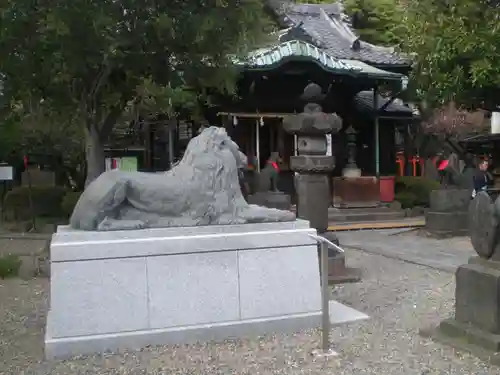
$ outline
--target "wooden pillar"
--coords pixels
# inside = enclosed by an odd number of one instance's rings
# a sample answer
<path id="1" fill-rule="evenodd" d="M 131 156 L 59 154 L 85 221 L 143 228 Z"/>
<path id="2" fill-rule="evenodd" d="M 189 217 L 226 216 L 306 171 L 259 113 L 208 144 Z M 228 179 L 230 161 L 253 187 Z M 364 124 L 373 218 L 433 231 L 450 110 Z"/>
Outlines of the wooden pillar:
<path id="1" fill-rule="evenodd" d="M 379 178 L 380 176 L 380 140 L 379 138 L 380 134 L 379 129 L 378 106 L 378 87 L 375 87 L 373 91 L 373 99 L 374 121 L 374 128 L 375 135 L 374 133 L 375 151 L 375 169 L 376 177 Z"/>
<path id="2" fill-rule="evenodd" d="M 270 153 L 277 151 L 276 141 L 275 136 L 275 129 L 273 123 L 275 121 L 269 121 L 268 123 L 269 129 L 269 133 Z"/>
<path id="3" fill-rule="evenodd" d="M 285 149 L 285 135 L 283 127 L 283 119 L 281 118 L 278 126 L 277 137 L 277 151 L 280 153 L 281 157 L 284 157 L 286 152 Z"/>
<path id="4" fill-rule="evenodd" d="M 256 141 L 255 145 L 256 149 L 256 163 L 257 171 L 260 172 L 260 122 L 258 118 L 255 123 L 255 127 L 256 131 L 255 130 L 256 137 Z"/>
<path id="5" fill-rule="evenodd" d="M 144 122 L 144 133 L 145 141 L 144 148 L 145 146 L 144 153 L 144 166 L 147 171 L 151 171 L 152 169 L 152 140 L 151 127 L 150 123 L 146 122 L 145 124 Z"/>
<path id="6" fill-rule="evenodd" d="M 170 170 L 173 167 L 175 155 L 174 154 L 174 131 L 177 125 L 177 119 L 173 119 L 168 121 L 168 134 L 167 138 L 168 146 L 168 165 Z"/>

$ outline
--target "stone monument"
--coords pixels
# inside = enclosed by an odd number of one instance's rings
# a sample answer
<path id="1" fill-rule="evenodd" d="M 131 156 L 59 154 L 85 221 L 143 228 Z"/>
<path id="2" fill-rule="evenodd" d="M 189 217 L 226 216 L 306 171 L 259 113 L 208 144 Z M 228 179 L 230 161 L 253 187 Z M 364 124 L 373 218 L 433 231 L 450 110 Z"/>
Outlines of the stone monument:
<path id="1" fill-rule="evenodd" d="M 249 203 L 277 209 L 290 210 L 291 206 L 291 200 L 290 196 L 278 190 L 278 184 L 280 172 L 279 165 L 280 158 L 278 152 L 272 152 L 264 168 L 255 176 L 256 180 L 256 192 L 248 197 Z"/>
<path id="2" fill-rule="evenodd" d="M 480 192 L 470 203 L 468 220 L 470 237 L 473 246 L 478 255 L 469 259 L 469 263 L 461 266 L 456 271 L 455 313 L 453 318 L 442 321 L 436 329 L 422 331 L 422 334 L 431 336 L 437 340 L 453 346 L 459 349 L 468 351 L 484 359 L 500 365 L 500 220 L 500 201 L 497 197 L 494 203 L 487 192 Z"/>
<path id="3" fill-rule="evenodd" d="M 380 191 L 379 182 L 376 177 L 370 176 L 363 176 L 356 163 L 357 146 L 356 131 L 351 124 L 344 132 L 346 141 L 347 161 L 346 165 L 342 171 L 342 176 L 333 178 L 333 187 L 334 195 L 333 197 L 334 207 L 339 208 L 367 208 L 380 206 Z"/>
<path id="4" fill-rule="evenodd" d="M 346 165 L 342 172 L 343 177 L 350 178 L 357 178 L 361 177 L 361 171 L 358 167 L 356 163 L 356 153 L 357 149 L 356 138 L 356 132 L 352 125 L 347 128 L 345 132 L 347 140 L 347 150 L 348 160 Z"/>
<path id="5" fill-rule="evenodd" d="M 324 98 L 319 85 L 312 83 L 305 88 L 301 99 L 307 103 L 302 113 L 295 115 L 291 115 L 285 118 L 283 124 L 285 131 L 292 134 L 297 135 L 297 147 L 298 155 L 290 157 L 290 169 L 298 174 L 295 179 L 298 199 L 297 211 L 301 218 L 308 220 L 318 233 L 333 242 L 338 244 L 338 240 L 332 232 L 328 232 L 328 208 L 330 200 L 329 196 L 330 192 L 329 182 L 330 174 L 333 170 L 335 165 L 334 156 L 327 155 L 327 145 L 326 134 L 338 132 L 343 124 L 341 118 L 335 114 L 328 114 L 323 112 L 320 103 Z M 342 282 L 359 280 L 358 270 L 351 270 L 345 267 L 345 259 L 343 255 L 332 252 L 330 256 L 330 282 Z"/>
<path id="6" fill-rule="evenodd" d="M 168 172 L 158 174 L 112 171 L 103 174 L 88 186 L 75 208 L 69 226 L 60 227 L 53 236 L 50 248 L 51 267 L 50 302 L 45 335 L 45 353 L 47 358 L 63 357 L 120 349 L 136 349 L 157 344 L 180 344 L 304 329 L 318 327 L 321 320 L 320 283 L 316 242 L 308 236 L 317 232 L 304 220 L 295 220 L 294 213 L 247 204 L 241 194 L 238 179 L 238 168 L 246 164 L 246 159 L 224 129 L 209 126 L 190 142 L 182 160 Z M 360 319 L 367 317 L 331 300 L 333 321 L 339 323 L 338 314 L 351 315 Z"/>

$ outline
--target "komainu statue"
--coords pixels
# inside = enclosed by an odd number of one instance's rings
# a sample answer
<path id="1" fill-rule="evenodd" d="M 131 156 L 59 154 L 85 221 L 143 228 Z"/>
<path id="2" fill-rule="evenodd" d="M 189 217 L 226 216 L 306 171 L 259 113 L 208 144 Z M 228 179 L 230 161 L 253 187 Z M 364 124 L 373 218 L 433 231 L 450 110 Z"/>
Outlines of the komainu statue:
<path id="1" fill-rule="evenodd" d="M 280 173 L 278 164 L 280 160 L 279 153 L 277 152 L 272 152 L 266 164 L 257 176 L 256 191 L 259 192 L 270 192 L 268 191 L 277 192 L 278 188 L 279 175 Z"/>
<path id="2" fill-rule="evenodd" d="M 75 229 L 91 231 L 131 230 L 149 228 L 255 223 L 289 221 L 295 220 L 295 215 L 291 212 L 247 204 L 240 190 L 238 170 L 247 164 L 247 158 L 239 149 L 236 143 L 232 141 L 223 128 L 209 127 L 191 140 L 181 161 L 172 169 L 163 173 L 149 173 L 113 171 L 105 172 L 90 184 L 79 199 L 70 220 L 70 226 Z"/>

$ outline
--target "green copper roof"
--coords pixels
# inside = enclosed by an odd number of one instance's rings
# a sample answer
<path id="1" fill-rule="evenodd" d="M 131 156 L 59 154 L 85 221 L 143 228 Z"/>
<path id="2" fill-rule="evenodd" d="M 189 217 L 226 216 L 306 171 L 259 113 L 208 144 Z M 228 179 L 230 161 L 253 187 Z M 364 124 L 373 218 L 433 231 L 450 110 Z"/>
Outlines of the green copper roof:
<path id="1" fill-rule="evenodd" d="M 283 59 L 295 57 L 313 59 L 325 68 L 333 70 L 354 71 L 359 70 L 346 63 L 334 58 L 327 53 L 313 45 L 303 41 L 297 40 L 292 40 L 272 47 L 259 49 L 249 54 L 247 61 L 237 61 L 241 64 L 256 68 L 262 68 L 271 66 L 280 63 Z"/>
<path id="2" fill-rule="evenodd" d="M 402 86 L 407 86 L 407 77 L 399 73 L 395 73 L 391 72 L 381 69 L 377 68 L 363 62 L 356 60 L 350 60 L 340 59 L 341 62 L 351 66 L 357 71 L 359 75 L 365 75 L 369 77 L 379 78 L 383 79 L 392 80 L 401 80 Z M 407 87 L 403 87 L 404 90 Z"/>
<path id="3" fill-rule="evenodd" d="M 313 45 L 301 40 L 292 40 L 271 47 L 263 48 L 251 52 L 245 60 L 237 60 L 236 64 L 243 65 L 248 69 L 271 69 L 281 64 L 287 60 L 303 60 L 314 61 L 327 70 L 337 73 L 342 73 L 358 77 L 363 77 L 393 81 L 404 81 L 404 76 L 398 73 L 394 73 L 379 69 L 360 61 L 354 60 L 336 59 L 323 50 Z"/>

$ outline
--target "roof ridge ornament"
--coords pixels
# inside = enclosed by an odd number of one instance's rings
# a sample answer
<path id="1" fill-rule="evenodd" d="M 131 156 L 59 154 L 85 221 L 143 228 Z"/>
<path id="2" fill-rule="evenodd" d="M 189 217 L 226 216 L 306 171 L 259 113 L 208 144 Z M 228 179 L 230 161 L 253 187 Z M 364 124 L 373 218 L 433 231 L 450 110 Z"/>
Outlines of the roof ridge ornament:
<path id="1" fill-rule="evenodd" d="M 361 42 L 359 38 L 358 38 L 352 43 L 351 48 L 352 49 L 355 51 L 359 51 L 361 48 Z"/>

